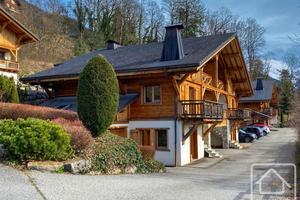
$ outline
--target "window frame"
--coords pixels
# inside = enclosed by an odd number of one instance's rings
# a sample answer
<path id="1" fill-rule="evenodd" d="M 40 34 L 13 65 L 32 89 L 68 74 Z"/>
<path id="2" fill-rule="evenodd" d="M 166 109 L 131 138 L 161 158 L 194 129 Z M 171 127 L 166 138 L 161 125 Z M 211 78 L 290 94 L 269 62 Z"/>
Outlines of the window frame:
<path id="1" fill-rule="evenodd" d="M 147 105 L 161 105 L 162 103 L 162 92 L 161 85 L 157 84 L 159 85 L 146 85 L 142 87 L 142 92 L 143 90 L 142 94 L 143 94 L 142 104 Z M 151 87 L 151 102 L 147 102 L 146 99 L 146 88 L 148 88 Z M 158 87 L 159 89 L 159 101 L 155 101 L 155 87 Z"/>
<path id="2" fill-rule="evenodd" d="M 156 150 L 161 151 L 170 151 L 169 148 L 169 129 L 167 128 L 156 128 L 154 129 L 155 131 L 155 144 Z M 163 146 L 159 147 L 158 144 L 158 134 L 159 136 L 158 132 L 159 130 L 163 130 L 166 131 L 167 146 L 165 147 L 161 147 Z"/>

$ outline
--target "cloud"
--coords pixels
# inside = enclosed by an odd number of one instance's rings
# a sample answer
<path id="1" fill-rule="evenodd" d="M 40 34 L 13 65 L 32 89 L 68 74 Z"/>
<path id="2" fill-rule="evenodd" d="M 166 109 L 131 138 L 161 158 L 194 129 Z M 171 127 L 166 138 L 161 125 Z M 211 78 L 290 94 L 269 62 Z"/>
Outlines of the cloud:
<path id="1" fill-rule="evenodd" d="M 270 76 L 274 78 L 279 79 L 280 73 L 279 71 L 283 69 L 287 69 L 287 67 L 286 63 L 283 63 L 285 62 L 278 60 L 273 59 L 269 60 L 271 67 L 270 72 Z"/>

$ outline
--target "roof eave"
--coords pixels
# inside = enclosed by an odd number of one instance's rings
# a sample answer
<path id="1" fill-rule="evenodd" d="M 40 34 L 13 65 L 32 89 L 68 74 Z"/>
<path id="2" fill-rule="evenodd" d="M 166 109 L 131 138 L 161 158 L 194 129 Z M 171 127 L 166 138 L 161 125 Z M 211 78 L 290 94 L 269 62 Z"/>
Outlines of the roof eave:
<path id="1" fill-rule="evenodd" d="M 185 65 L 179 68 L 180 65 L 174 65 L 171 67 L 168 66 L 168 68 L 164 67 L 158 67 L 155 69 L 147 70 L 146 68 L 141 70 L 142 69 L 136 70 L 116 70 L 117 77 L 118 76 L 141 75 L 144 74 L 153 74 L 171 72 L 183 72 L 195 70 L 199 67 L 199 63 L 195 63 L 193 64 Z M 70 80 L 74 80 L 79 79 L 79 73 L 75 73 L 77 74 L 59 75 L 52 76 L 30 77 L 20 78 L 20 81 L 27 83 L 33 84 L 41 82 L 46 82 Z"/>
<path id="2" fill-rule="evenodd" d="M 0 12 L 2 12 L 5 16 L 7 18 L 12 21 L 13 24 L 23 31 L 31 38 L 31 42 L 27 42 L 25 43 L 30 43 L 39 41 L 39 38 L 29 30 L 21 23 L 14 17 L 5 10 L 4 8 L 0 7 Z"/>

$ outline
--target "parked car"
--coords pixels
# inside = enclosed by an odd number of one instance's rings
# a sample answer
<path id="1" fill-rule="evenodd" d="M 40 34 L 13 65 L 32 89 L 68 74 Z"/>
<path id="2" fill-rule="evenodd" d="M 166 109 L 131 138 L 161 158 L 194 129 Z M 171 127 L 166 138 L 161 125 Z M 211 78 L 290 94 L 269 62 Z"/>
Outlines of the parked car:
<path id="1" fill-rule="evenodd" d="M 253 142 L 256 138 L 257 140 L 257 137 L 255 133 L 253 133 L 247 132 L 241 129 L 239 131 L 239 140 L 240 142 L 244 142 L 246 143 Z"/>
<path id="2" fill-rule="evenodd" d="M 270 129 L 268 125 L 259 123 L 255 123 L 250 125 L 255 126 L 262 128 L 267 134 L 270 132 Z"/>
<path id="3" fill-rule="evenodd" d="M 256 134 L 257 138 L 258 138 L 262 137 L 266 135 L 266 133 L 262 128 L 255 126 L 248 126 L 244 127 L 241 129 L 248 133 L 252 133 Z"/>

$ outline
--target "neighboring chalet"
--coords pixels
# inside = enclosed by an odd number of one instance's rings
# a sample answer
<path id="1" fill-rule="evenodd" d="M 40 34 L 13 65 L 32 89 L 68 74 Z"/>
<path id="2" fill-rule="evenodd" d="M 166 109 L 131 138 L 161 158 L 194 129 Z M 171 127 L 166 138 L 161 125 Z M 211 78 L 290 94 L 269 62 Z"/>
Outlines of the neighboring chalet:
<path id="1" fill-rule="evenodd" d="M 239 107 L 244 108 L 249 108 L 254 111 L 252 113 L 253 123 L 265 123 L 265 124 L 277 126 L 278 124 L 278 96 L 279 92 L 275 82 L 274 80 L 265 80 L 261 78 L 257 79 L 252 82 L 254 88 L 255 88 L 254 92 L 254 96 L 241 98 L 239 102 Z"/>
<path id="2" fill-rule="evenodd" d="M 0 75 L 4 75 L 9 77 L 13 77 L 17 81 L 17 75 L 19 71 L 18 52 L 21 46 L 25 44 L 34 42 L 38 41 L 38 38 L 26 28 L 6 11 L 0 7 Z"/>
<path id="3" fill-rule="evenodd" d="M 214 141 L 211 136 L 212 130 L 216 127 L 223 131 L 218 132 L 223 148 L 228 148 L 233 140 L 238 140 L 237 131 L 239 123 L 243 121 L 248 114 L 247 110 L 238 109 L 238 102 L 240 97 L 248 97 L 253 95 L 252 85 L 245 65 L 239 42 L 235 33 L 222 34 L 210 36 L 181 39 L 181 33 L 182 25 L 174 25 L 166 27 L 165 41 L 156 43 L 131 46 L 122 46 L 117 42 L 109 41 L 107 48 L 98 50 L 69 60 L 52 68 L 22 79 L 23 82 L 41 85 L 52 99 L 42 105 L 76 111 L 76 93 L 79 74 L 91 58 L 98 55 L 106 57 L 113 65 L 119 81 L 120 91 L 120 99 L 119 112 L 114 123 L 111 127 L 110 131 L 121 136 L 134 138 L 141 148 L 150 148 L 155 149 L 155 158 L 169 166 L 181 166 L 204 157 L 205 149 L 209 154 L 211 145 Z"/>

